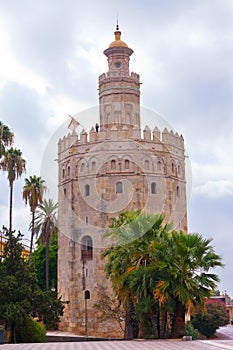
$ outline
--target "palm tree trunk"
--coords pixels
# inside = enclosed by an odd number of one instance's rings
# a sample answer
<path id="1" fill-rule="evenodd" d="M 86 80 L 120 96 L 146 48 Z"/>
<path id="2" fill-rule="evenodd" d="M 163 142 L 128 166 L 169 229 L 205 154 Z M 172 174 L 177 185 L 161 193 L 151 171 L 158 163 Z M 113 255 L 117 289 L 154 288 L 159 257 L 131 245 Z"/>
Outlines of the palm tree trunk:
<path id="1" fill-rule="evenodd" d="M 176 300 L 176 304 L 174 312 L 173 321 L 172 323 L 171 338 L 180 338 L 184 335 L 185 327 L 185 308 L 183 304 L 178 300 Z"/>
<path id="2" fill-rule="evenodd" d="M 131 321 L 131 311 L 129 305 L 126 310 L 125 323 L 125 330 L 124 339 L 129 340 L 133 339 L 133 333 Z"/>
<path id="3" fill-rule="evenodd" d="M 49 241 L 47 237 L 46 242 L 46 291 L 50 290 L 49 289 Z"/>
<path id="4" fill-rule="evenodd" d="M 35 226 L 34 228 L 35 220 L 35 211 L 32 211 L 32 221 L 31 236 L 30 249 L 29 262 L 31 265 L 32 256 L 33 242 L 34 236 Z"/>
<path id="5" fill-rule="evenodd" d="M 9 230 L 11 234 L 12 231 L 12 216 L 13 200 L 13 184 L 14 183 L 10 184 L 10 196 L 9 211 Z"/>

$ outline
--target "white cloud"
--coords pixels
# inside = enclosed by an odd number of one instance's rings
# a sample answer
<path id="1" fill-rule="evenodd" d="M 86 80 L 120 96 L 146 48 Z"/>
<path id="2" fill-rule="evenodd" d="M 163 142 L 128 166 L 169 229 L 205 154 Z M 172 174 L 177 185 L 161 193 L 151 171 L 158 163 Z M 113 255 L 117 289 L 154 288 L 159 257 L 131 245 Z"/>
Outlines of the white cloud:
<path id="1" fill-rule="evenodd" d="M 210 180 L 202 184 L 195 186 L 194 185 L 193 194 L 196 195 L 200 195 L 211 199 L 215 199 L 228 196 L 233 196 L 233 181 L 227 180 L 219 180 L 213 181 Z"/>
<path id="2" fill-rule="evenodd" d="M 20 60 L 15 57 L 11 49 L 10 37 L 5 26 L 2 21 L 0 24 L 0 43 L 1 41 L 0 50 L 1 63 L 0 68 L 0 88 L 2 88 L 9 82 L 16 82 L 21 85 L 28 87 L 34 90 L 40 94 L 44 94 L 49 85 L 43 78 L 31 70 L 26 67 Z"/>

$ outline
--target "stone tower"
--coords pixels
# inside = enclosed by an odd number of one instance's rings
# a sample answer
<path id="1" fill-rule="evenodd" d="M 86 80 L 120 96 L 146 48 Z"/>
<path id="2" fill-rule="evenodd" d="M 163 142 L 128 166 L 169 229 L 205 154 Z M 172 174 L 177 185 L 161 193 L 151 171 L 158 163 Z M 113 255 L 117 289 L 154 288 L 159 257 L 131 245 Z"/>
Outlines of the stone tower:
<path id="1" fill-rule="evenodd" d="M 138 74 L 129 72 L 129 61 L 133 52 L 122 39 L 118 24 L 115 33 L 115 39 L 104 52 L 108 61 L 108 72 L 102 74 L 99 78 L 99 129 L 93 128 L 87 133 L 84 129 L 79 136 L 74 132 L 60 140 L 58 146 L 59 186 L 59 202 L 58 225 L 59 229 L 58 254 L 58 291 L 64 300 L 69 301 L 60 325 L 61 330 L 70 331 L 80 334 L 113 337 L 122 335 L 118 326 L 114 320 L 102 318 L 102 313 L 94 307 L 102 289 L 111 294 L 110 282 L 105 278 L 104 267 L 105 263 L 100 257 L 106 243 L 103 235 L 112 217 L 117 216 L 120 211 L 140 209 L 149 213 L 163 213 L 166 221 L 173 222 L 176 229 L 187 231 L 186 202 L 185 158 L 183 137 L 165 128 L 162 132 L 155 126 L 152 132 L 147 125 L 141 133 L 140 108 L 140 78 Z"/>

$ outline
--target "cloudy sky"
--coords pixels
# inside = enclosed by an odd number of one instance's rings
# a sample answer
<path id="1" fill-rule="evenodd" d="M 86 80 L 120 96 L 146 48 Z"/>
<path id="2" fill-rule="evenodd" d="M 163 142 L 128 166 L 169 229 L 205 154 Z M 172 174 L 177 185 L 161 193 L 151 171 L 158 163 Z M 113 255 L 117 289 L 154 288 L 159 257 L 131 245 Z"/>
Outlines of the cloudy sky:
<path id="1" fill-rule="evenodd" d="M 186 147 L 192 166 L 192 195 L 188 205 L 189 232 L 199 232 L 205 237 L 212 237 L 216 252 L 222 255 L 226 267 L 218 271 L 221 279 L 220 291 L 226 290 L 233 298 L 233 246 L 232 242 L 233 188 L 233 163 L 232 159 L 233 141 L 233 0 L 146 0 L 142 1 L 124 0 L 113 1 L 45 0 L 36 1 L 24 0 L 0 1 L 0 119 L 15 132 L 15 147 L 20 148 L 27 163 L 27 176 L 35 174 L 40 175 L 43 156 L 47 145 L 58 128 L 73 115 L 98 104 L 98 76 L 107 70 L 106 58 L 102 53 L 113 39 L 117 10 L 123 39 L 135 51 L 131 59 L 131 70 L 140 74 L 142 83 L 141 90 L 142 94 L 141 105 L 163 115 L 176 130 L 184 135 Z M 21 230 L 28 237 L 27 229 L 30 218 L 29 210 L 21 200 L 24 177 L 15 183 L 14 204 L 14 227 Z M 0 224 L 8 225 L 8 184 L 5 176 L 0 175 Z M 81 122 L 88 127 L 96 122 L 92 117 Z"/>

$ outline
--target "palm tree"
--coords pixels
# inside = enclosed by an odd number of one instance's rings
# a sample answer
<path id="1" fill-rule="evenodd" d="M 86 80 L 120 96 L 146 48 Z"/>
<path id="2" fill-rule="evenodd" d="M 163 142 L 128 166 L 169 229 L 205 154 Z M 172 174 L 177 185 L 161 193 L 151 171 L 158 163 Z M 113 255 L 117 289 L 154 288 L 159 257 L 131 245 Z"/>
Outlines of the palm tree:
<path id="1" fill-rule="evenodd" d="M 138 310 L 139 328 L 139 335 L 143 335 L 145 322 L 149 317 L 151 323 L 155 324 L 153 316 L 153 312 L 159 307 L 153 297 L 153 290 L 158 278 L 158 277 L 152 268 L 154 260 L 156 260 L 155 249 L 156 244 L 163 232 L 169 231 L 170 226 L 166 225 L 162 225 L 164 218 L 160 215 L 148 215 L 142 214 L 138 211 L 134 212 L 126 212 L 120 213 L 119 219 L 113 219 L 110 229 L 107 235 L 114 244 L 103 252 L 103 257 L 108 257 L 108 261 L 106 265 L 106 271 L 107 275 L 111 280 L 113 287 L 117 294 L 119 300 L 126 309 L 126 322 L 125 339 L 128 334 L 132 336 L 131 325 L 133 318 L 128 314 L 133 311 L 132 304 L 133 302 L 134 309 Z M 157 335 L 161 336 L 159 330 Z"/>
<path id="2" fill-rule="evenodd" d="M 5 125 L 0 121 L 0 158 L 1 158 L 5 151 L 5 147 L 10 146 L 13 142 L 13 138 L 14 136 L 12 132 L 10 131 L 9 127 Z"/>
<path id="3" fill-rule="evenodd" d="M 30 208 L 32 216 L 31 227 L 31 235 L 30 250 L 29 261 L 31 262 L 33 243 L 34 236 L 35 230 L 35 213 L 37 206 L 43 202 L 43 197 L 44 193 L 46 190 L 45 181 L 40 177 L 36 177 L 38 176 L 34 175 L 27 178 L 25 180 L 25 184 L 23 188 L 23 198 L 26 204 L 29 203 Z"/>
<path id="4" fill-rule="evenodd" d="M 52 199 L 47 199 L 49 200 L 44 199 L 43 203 L 38 206 L 36 210 L 35 217 L 35 233 L 40 236 L 39 237 L 41 243 L 46 245 L 46 290 L 50 289 L 49 288 L 49 252 L 50 242 L 57 232 L 57 220 L 56 216 L 57 212 L 56 211 L 58 207 L 58 203 L 54 203 Z"/>
<path id="5" fill-rule="evenodd" d="M 154 290 L 154 296 L 161 306 L 171 301 L 174 305 L 172 328 L 171 335 L 173 339 L 184 335 L 185 317 L 185 312 L 193 309 L 198 306 L 203 306 L 206 298 L 210 297 L 216 288 L 216 284 L 219 280 L 217 275 L 209 272 L 209 270 L 222 265 L 220 256 L 215 253 L 213 248 L 210 244 L 212 239 L 204 239 L 200 234 L 186 234 L 182 232 L 174 232 L 170 235 L 165 236 L 163 241 L 157 248 L 158 263 L 156 268 L 162 275 Z"/>
<path id="6" fill-rule="evenodd" d="M 9 231 L 12 232 L 12 216 L 13 196 L 13 184 L 15 180 L 16 179 L 21 176 L 24 171 L 25 173 L 25 167 L 26 163 L 24 159 L 22 157 L 22 152 L 18 149 L 14 148 L 10 148 L 10 149 L 4 152 L 3 158 L 0 164 L 3 171 L 7 171 L 8 173 L 8 177 L 10 189 L 10 195 L 9 216 Z"/>
<path id="7" fill-rule="evenodd" d="M 157 330 L 158 336 L 166 334 L 164 326 L 168 313 L 173 315 L 172 322 L 171 337 L 176 338 L 184 335 L 185 312 L 199 305 L 204 305 L 205 298 L 210 296 L 218 281 L 217 275 L 209 272 L 209 270 L 218 266 L 222 266 L 221 259 L 214 251 L 211 245 L 211 239 L 204 239 L 200 234 L 185 234 L 181 232 L 171 231 L 171 225 L 163 225 L 163 216 L 153 215 L 140 215 L 138 219 L 133 218 L 133 213 L 120 213 L 119 219 L 114 219 L 107 236 L 115 243 L 104 251 L 103 256 L 108 258 L 106 269 L 107 275 L 111 280 L 120 302 L 125 306 L 127 315 L 127 307 L 133 302 L 142 324 L 138 323 L 142 331 L 144 327 L 143 322 L 150 320 L 155 335 Z M 126 326 L 128 325 L 126 316 Z M 136 239 L 132 240 L 133 235 Z"/>

